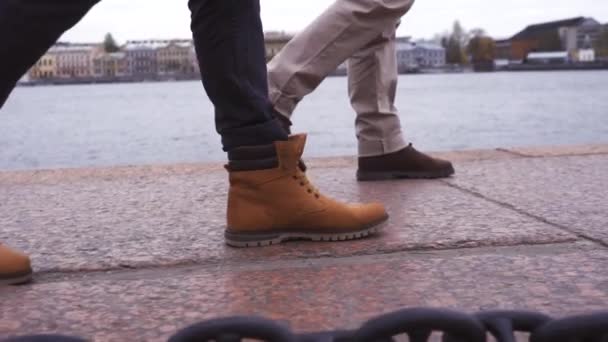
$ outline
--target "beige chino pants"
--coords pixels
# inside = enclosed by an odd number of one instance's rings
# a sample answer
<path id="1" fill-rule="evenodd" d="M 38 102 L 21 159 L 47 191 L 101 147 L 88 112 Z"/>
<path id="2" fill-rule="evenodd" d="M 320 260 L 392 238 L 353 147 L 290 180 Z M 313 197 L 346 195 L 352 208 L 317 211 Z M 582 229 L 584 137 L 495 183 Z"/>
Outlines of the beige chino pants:
<path id="1" fill-rule="evenodd" d="M 323 80 L 341 64 L 347 60 L 349 94 L 352 106 L 357 115 L 355 123 L 358 142 L 359 156 L 365 157 L 374 156 L 395 152 L 407 146 L 403 136 L 397 110 L 394 105 L 398 74 L 395 47 L 395 30 L 400 19 L 413 5 L 414 0 L 337 0 L 322 14 L 305 29 L 294 37 L 268 65 L 268 75 L 270 99 L 276 111 L 289 118 L 302 98 L 313 91 Z"/>

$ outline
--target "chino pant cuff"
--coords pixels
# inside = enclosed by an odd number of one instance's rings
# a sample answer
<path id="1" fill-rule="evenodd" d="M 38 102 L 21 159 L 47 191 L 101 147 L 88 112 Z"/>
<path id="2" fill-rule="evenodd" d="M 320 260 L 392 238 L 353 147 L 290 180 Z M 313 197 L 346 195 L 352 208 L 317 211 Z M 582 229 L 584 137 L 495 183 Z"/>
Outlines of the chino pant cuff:
<path id="1" fill-rule="evenodd" d="M 290 119 L 292 115 L 299 101 L 299 100 L 295 98 L 291 98 L 279 91 L 270 91 L 269 98 L 272 105 L 275 111 L 280 114 Z"/>
<path id="2" fill-rule="evenodd" d="M 358 139 L 358 149 L 359 157 L 370 157 L 379 156 L 387 154 L 396 152 L 403 149 L 408 146 L 401 131 L 398 133 L 390 137 L 384 139 L 378 140 L 365 140 L 361 138 Z"/>

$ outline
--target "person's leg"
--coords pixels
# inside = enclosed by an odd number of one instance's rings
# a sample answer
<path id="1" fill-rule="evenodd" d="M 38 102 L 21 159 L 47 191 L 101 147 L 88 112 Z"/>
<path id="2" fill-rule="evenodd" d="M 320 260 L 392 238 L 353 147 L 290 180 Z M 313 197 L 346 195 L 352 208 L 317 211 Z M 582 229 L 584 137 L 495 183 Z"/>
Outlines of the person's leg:
<path id="1" fill-rule="evenodd" d="M 383 206 L 378 204 L 358 205 L 345 205 L 322 195 L 308 180 L 300 162 L 306 139 L 303 135 L 289 137 L 275 119 L 268 97 L 264 51 L 263 33 L 259 15 L 259 0 L 190 0 L 189 4 L 192 14 L 192 27 L 204 86 L 216 109 L 216 124 L 229 158 L 228 168 L 230 180 L 227 216 L 226 242 L 230 245 L 240 247 L 269 245 L 294 238 L 333 241 L 360 238 L 376 232 L 378 225 L 386 220 L 388 216 Z"/>
<path id="2" fill-rule="evenodd" d="M 269 75 L 270 99 L 275 110 L 289 119 L 300 100 L 315 89 L 326 76 L 333 71 L 348 58 L 375 39 L 388 29 L 392 28 L 395 24 L 412 6 L 414 0 L 394 0 L 390 1 L 376 0 L 337 0 L 322 14 L 306 28 L 294 37 L 269 64 Z"/>
<path id="3" fill-rule="evenodd" d="M 357 114 L 356 126 L 359 154 L 357 176 L 358 180 L 379 180 L 401 178 L 437 178 L 450 176 L 455 172 L 450 162 L 430 157 L 418 151 L 405 142 L 395 102 L 398 74 L 395 46 L 395 25 L 352 56 L 348 61 L 349 94 L 353 108 Z"/>
<path id="4" fill-rule="evenodd" d="M 190 0 L 189 5 L 192 15 L 191 27 L 197 52 L 204 87 L 215 108 L 215 118 L 216 128 L 222 139 L 224 150 L 228 151 L 244 146 L 271 144 L 275 141 L 287 141 L 287 134 L 275 119 L 268 97 L 268 92 L 263 31 L 259 13 L 259 0 Z"/>
<path id="5" fill-rule="evenodd" d="M 63 33 L 74 25 L 99 1 L 97 0 L 1 0 L 0 5 L 0 41 L 2 45 L 0 53 L 0 109 L 2 107 L 17 82 L 27 71 L 56 41 Z"/>
<path id="6" fill-rule="evenodd" d="M 395 46 L 395 39 L 396 21 L 392 26 L 367 45 L 352 55 L 347 62 L 349 94 L 352 106 L 357 115 L 355 124 L 359 155 L 361 157 L 377 156 L 398 151 L 404 148 L 408 145 L 405 141 L 403 136 L 399 117 L 395 102 L 398 73 Z"/>
<path id="7" fill-rule="evenodd" d="M 0 40 L 2 44 L 0 52 L 0 110 L 17 82 L 24 74 L 49 48 L 64 32 L 78 22 L 98 1 L 94 0 L 59 0 L 55 1 L 41 0 L 2 0 L 0 4 Z M 24 283 L 29 280 L 32 272 L 29 257 L 0 244 L 0 285 Z"/>

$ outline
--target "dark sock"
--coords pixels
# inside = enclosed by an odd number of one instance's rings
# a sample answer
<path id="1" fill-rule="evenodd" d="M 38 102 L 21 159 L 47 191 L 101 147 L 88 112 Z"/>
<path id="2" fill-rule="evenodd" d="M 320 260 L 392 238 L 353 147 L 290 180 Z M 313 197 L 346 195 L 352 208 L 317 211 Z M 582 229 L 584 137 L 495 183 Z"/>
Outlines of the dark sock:
<path id="1" fill-rule="evenodd" d="M 291 135 L 291 129 L 292 123 L 290 119 L 279 113 L 275 110 L 273 108 L 274 114 L 280 124 L 288 135 Z"/>
<path id="2" fill-rule="evenodd" d="M 230 171 L 249 171 L 269 169 L 278 167 L 278 161 L 274 144 L 268 144 L 270 145 L 250 146 L 244 146 L 228 151 L 228 156 L 229 162 L 226 168 Z"/>

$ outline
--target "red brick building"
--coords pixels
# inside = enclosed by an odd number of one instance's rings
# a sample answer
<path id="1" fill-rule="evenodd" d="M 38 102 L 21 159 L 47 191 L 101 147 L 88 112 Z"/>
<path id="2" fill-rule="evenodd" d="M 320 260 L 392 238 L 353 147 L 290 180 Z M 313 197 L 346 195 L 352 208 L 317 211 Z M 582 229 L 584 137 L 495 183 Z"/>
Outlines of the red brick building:
<path id="1" fill-rule="evenodd" d="M 566 51 L 574 53 L 579 49 L 584 48 L 595 40 L 599 34 L 602 25 L 592 18 L 580 17 L 569 19 L 530 25 L 509 39 L 496 41 L 497 53 L 497 59 L 520 60 L 524 60 L 529 52 L 560 51 Z"/>

